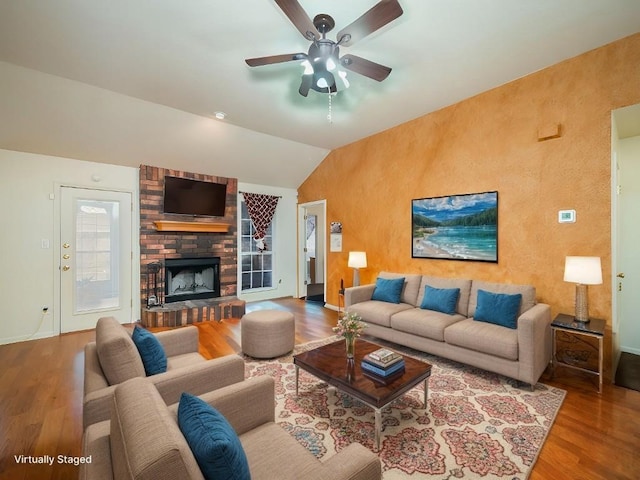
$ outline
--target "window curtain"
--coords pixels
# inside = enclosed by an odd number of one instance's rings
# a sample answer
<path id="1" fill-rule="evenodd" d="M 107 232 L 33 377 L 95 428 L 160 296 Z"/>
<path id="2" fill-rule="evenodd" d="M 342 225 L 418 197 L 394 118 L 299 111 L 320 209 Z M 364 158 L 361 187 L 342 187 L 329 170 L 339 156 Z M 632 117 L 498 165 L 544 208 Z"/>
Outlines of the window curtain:
<path id="1" fill-rule="evenodd" d="M 267 246 L 264 240 L 268 228 L 272 220 L 280 197 L 270 195 L 241 192 L 244 198 L 248 213 L 255 230 L 253 237 L 256 242 L 257 249 L 261 252 L 266 250 Z"/>

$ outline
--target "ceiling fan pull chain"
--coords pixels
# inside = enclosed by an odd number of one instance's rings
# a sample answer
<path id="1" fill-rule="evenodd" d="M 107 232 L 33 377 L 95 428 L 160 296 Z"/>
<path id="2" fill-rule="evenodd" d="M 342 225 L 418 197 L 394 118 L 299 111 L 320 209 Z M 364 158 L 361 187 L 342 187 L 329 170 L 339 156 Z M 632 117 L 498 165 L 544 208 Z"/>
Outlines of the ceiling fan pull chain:
<path id="1" fill-rule="evenodd" d="M 332 95 L 330 91 L 329 91 L 328 95 L 329 101 L 328 116 L 327 114 L 328 123 L 331 124 L 332 124 Z"/>

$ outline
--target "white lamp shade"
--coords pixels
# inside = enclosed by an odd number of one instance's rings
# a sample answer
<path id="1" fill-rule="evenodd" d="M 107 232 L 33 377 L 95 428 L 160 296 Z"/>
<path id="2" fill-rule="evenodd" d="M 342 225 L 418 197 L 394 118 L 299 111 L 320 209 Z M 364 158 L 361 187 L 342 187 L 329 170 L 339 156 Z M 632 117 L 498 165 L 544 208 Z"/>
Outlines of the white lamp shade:
<path id="1" fill-rule="evenodd" d="M 353 268 L 367 268 L 367 263 L 366 252 L 358 251 L 349 252 L 348 267 Z"/>
<path id="2" fill-rule="evenodd" d="M 603 283 L 602 278 L 601 260 L 600 257 L 574 256 L 567 256 L 565 262 L 564 281 L 569 282 L 587 285 L 595 285 Z"/>

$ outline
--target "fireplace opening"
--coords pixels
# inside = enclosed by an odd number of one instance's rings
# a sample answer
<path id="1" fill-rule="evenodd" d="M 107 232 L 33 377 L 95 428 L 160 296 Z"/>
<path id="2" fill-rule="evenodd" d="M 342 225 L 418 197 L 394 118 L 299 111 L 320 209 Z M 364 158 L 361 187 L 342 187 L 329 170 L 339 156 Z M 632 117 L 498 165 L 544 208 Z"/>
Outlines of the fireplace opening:
<path id="1" fill-rule="evenodd" d="M 200 257 L 197 258 L 165 259 L 165 303 L 190 300 L 220 297 L 220 257 Z"/>

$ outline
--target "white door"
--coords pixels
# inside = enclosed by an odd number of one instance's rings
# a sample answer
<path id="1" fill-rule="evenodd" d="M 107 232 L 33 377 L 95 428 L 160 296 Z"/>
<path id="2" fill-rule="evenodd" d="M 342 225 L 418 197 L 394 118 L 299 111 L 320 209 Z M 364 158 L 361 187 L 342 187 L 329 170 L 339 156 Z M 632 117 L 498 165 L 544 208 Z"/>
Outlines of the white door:
<path id="1" fill-rule="evenodd" d="M 132 304 L 131 286 L 132 266 L 132 197 L 130 193 L 66 187 L 61 187 L 61 234 L 59 255 L 61 304 L 61 333 L 94 328 L 98 319 L 103 316 L 113 316 L 123 323 L 131 322 Z"/>
<path id="2" fill-rule="evenodd" d="M 617 204 L 619 224 L 618 237 L 619 248 L 618 252 L 617 279 L 617 311 L 619 326 L 619 341 L 620 351 L 640 355 L 640 324 L 637 320 L 640 307 L 640 251 L 640 226 L 638 222 L 638 212 L 640 212 L 640 136 L 620 140 L 617 157 L 620 168 L 618 182 L 621 186 Z"/>

